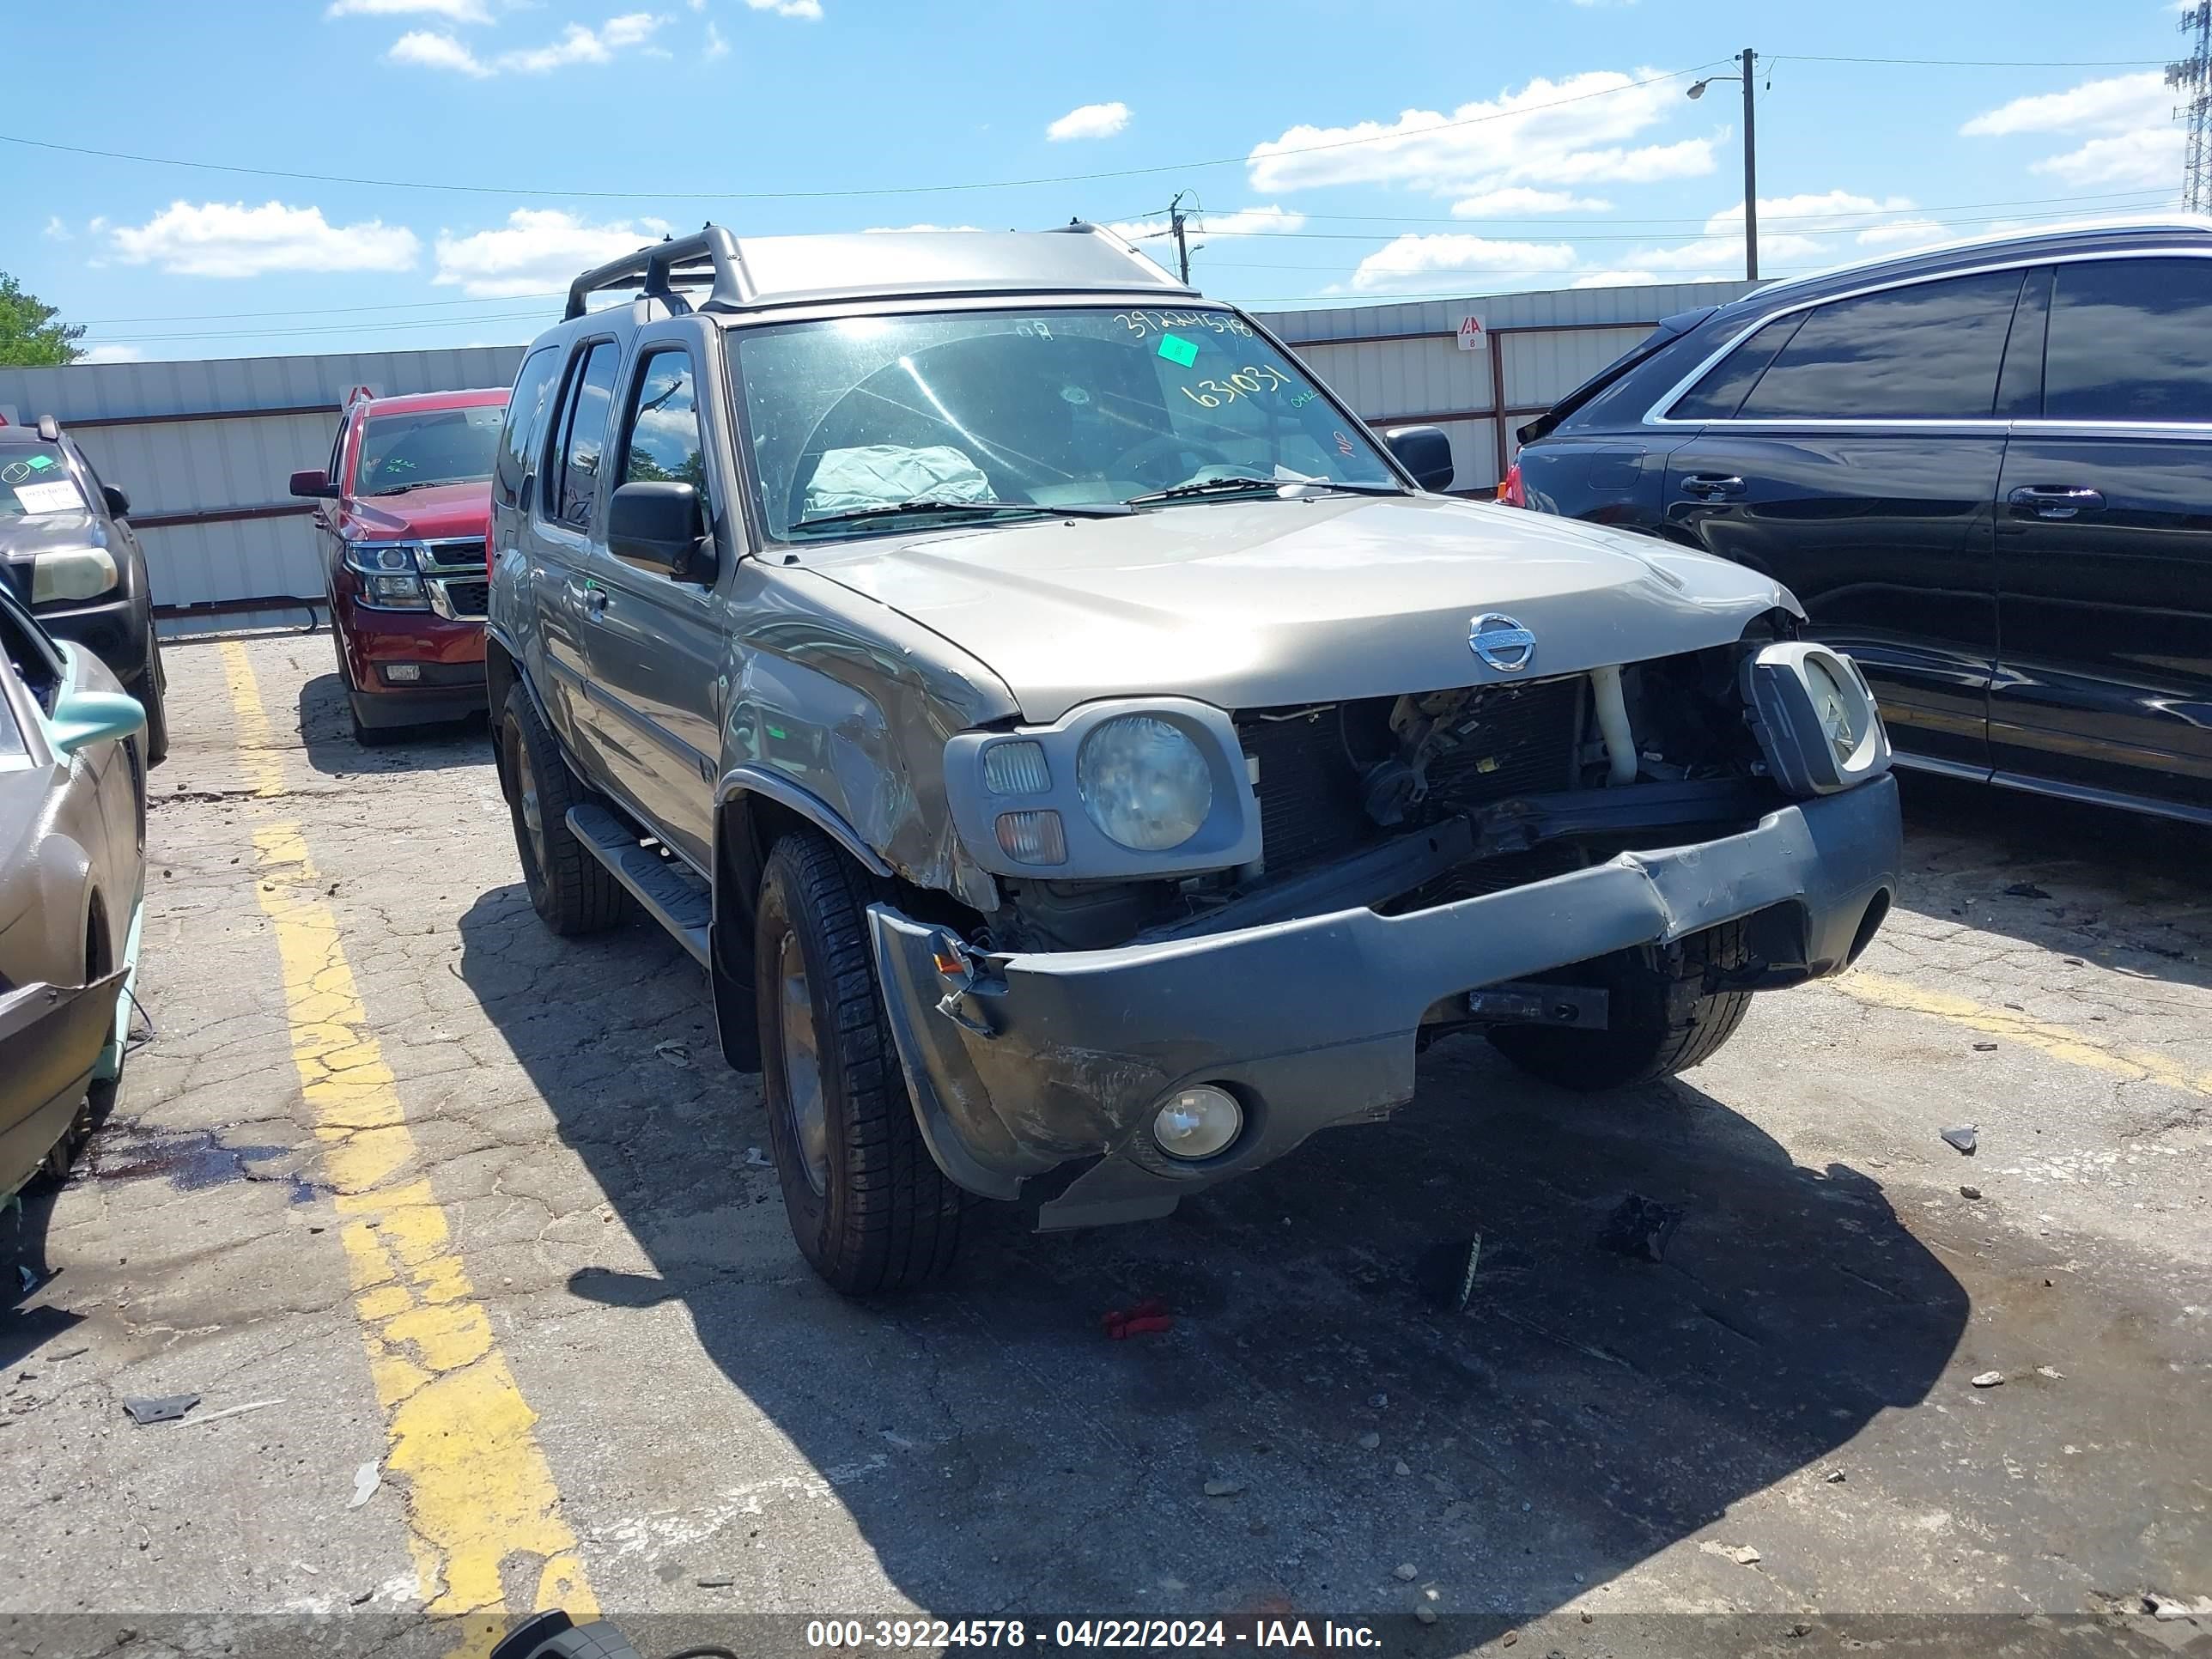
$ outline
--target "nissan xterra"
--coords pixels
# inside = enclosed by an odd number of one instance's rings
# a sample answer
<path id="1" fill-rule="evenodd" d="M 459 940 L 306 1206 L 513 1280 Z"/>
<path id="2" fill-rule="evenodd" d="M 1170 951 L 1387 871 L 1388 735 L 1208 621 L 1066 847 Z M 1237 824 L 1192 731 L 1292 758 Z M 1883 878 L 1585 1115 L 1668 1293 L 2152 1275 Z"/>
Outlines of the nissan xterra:
<path id="1" fill-rule="evenodd" d="M 583 274 L 520 370 L 495 462 L 487 672 L 499 768 L 532 904 L 556 933 L 587 933 L 642 905 L 707 969 L 725 1058 L 761 1075 L 780 1183 L 801 1251 L 830 1285 L 853 1294 L 915 1285 L 947 1267 L 973 1197 L 1018 1200 L 1044 1228 L 1163 1216 L 1182 1197 L 1281 1157 L 1320 1127 L 1383 1118 L 1413 1095 L 1415 1054 L 1439 1036 L 1474 1029 L 1536 1077 L 1585 1090 L 1635 1084 L 1703 1062 L 1738 1028 L 1751 994 L 1840 971 L 1880 927 L 1898 878 L 1900 829 L 1887 741 L 1863 678 L 1845 656 L 1797 640 L 1799 606 L 1771 579 L 1654 539 L 1449 497 L 1449 442 L 1435 427 L 1375 434 L 1255 319 L 1179 284 L 1111 233 L 1083 224 L 1035 234 L 912 233 L 740 240 L 714 226 Z"/>

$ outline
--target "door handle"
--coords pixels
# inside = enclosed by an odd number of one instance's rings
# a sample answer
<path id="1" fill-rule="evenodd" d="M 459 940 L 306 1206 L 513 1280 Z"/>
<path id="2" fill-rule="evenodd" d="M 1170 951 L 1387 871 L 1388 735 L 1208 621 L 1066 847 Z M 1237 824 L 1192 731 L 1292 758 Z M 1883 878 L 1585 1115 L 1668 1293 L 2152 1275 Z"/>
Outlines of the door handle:
<path id="1" fill-rule="evenodd" d="M 594 619 L 603 614 L 606 607 L 607 597 L 605 591 L 593 581 L 577 582 L 573 580 L 564 584 L 567 599 L 571 608 L 580 610 Z"/>
<path id="2" fill-rule="evenodd" d="M 2021 486 L 2010 490 L 2007 498 L 2016 516 L 2061 521 L 2101 511 L 2106 507 L 2106 496 L 2095 489 L 2063 486 Z"/>
<path id="3" fill-rule="evenodd" d="M 1735 476 L 1699 473 L 1687 476 L 1680 481 L 1680 488 L 1684 494 L 1701 499 L 1729 498 L 1741 495 L 1745 489 L 1743 478 Z"/>

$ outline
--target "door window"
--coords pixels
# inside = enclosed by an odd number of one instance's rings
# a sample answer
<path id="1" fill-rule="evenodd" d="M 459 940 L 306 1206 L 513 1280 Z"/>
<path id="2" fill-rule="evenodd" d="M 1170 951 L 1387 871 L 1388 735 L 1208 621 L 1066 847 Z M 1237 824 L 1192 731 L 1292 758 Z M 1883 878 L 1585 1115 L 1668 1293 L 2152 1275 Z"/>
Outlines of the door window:
<path id="1" fill-rule="evenodd" d="M 543 416 L 560 362 L 558 349 L 549 346 L 532 353 L 522 365 L 508 403 L 495 463 L 493 493 L 497 502 L 510 507 L 519 504 L 528 471 L 528 459 L 538 446 L 543 431 Z"/>
<path id="2" fill-rule="evenodd" d="M 704 499 L 708 489 L 696 395 L 696 379 L 689 352 L 675 349 L 657 352 L 646 358 L 637 380 L 627 418 L 628 441 L 622 482 L 679 482 L 691 483 Z"/>
<path id="3" fill-rule="evenodd" d="M 599 466 L 608 429 L 618 351 L 611 340 L 592 344 L 584 365 L 573 381 L 553 471 L 558 485 L 549 505 L 550 516 L 577 527 L 587 526 L 596 496 Z"/>
<path id="4" fill-rule="evenodd" d="M 2018 270 L 1927 282 L 1844 300 L 1814 309 L 1753 383 L 1737 411 L 1745 419 L 1988 419 L 1992 414 L 2001 359 L 2023 275 Z"/>
<path id="5" fill-rule="evenodd" d="M 1747 392 L 1802 325 L 1808 313 L 1800 312 L 1778 318 L 1760 327 L 1720 362 L 1668 412 L 1668 418 L 1680 420 L 1717 420 L 1735 417 Z"/>
<path id="6" fill-rule="evenodd" d="M 2212 260 L 2177 258 L 2086 262 L 2057 266 L 2048 331 L 2043 414 L 2047 419 L 2212 422 Z"/>

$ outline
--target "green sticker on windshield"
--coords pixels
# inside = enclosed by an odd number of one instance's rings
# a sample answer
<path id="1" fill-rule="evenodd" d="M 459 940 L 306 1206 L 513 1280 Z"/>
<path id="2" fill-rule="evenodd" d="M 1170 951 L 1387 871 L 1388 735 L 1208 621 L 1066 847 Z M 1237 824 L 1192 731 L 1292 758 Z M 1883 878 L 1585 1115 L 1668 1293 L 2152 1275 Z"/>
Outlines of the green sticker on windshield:
<path id="1" fill-rule="evenodd" d="M 30 458 L 27 464 L 33 471 L 45 471 L 57 464 L 51 458 L 43 454 L 38 454 Z"/>
<path id="2" fill-rule="evenodd" d="M 1194 365 L 1200 349 L 1195 343 L 1168 332 L 1161 337 L 1158 349 L 1158 355 L 1186 368 Z"/>

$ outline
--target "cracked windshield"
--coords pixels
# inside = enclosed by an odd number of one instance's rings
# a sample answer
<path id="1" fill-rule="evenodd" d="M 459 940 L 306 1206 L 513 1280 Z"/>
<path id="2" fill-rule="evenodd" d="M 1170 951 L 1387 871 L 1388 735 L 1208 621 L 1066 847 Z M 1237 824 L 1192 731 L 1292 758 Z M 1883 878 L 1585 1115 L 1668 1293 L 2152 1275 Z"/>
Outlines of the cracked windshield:
<path id="1" fill-rule="evenodd" d="M 1002 313 L 964 313 L 838 320 L 754 331 L 739 336 L 737 355 L 763 519 L 776 538 L 896 528 L 900 506 L 921 501 L 960 507 L 1021 506 L 1042 512 L 1115 505 L 1182 485 L 1242 478 L 1281 485 L 1325 482 L 1380 490 L 1398 488 L 1392 472 L 1353 422 L 1240 316 L 1228 311 L 1088 308 Z"/>

